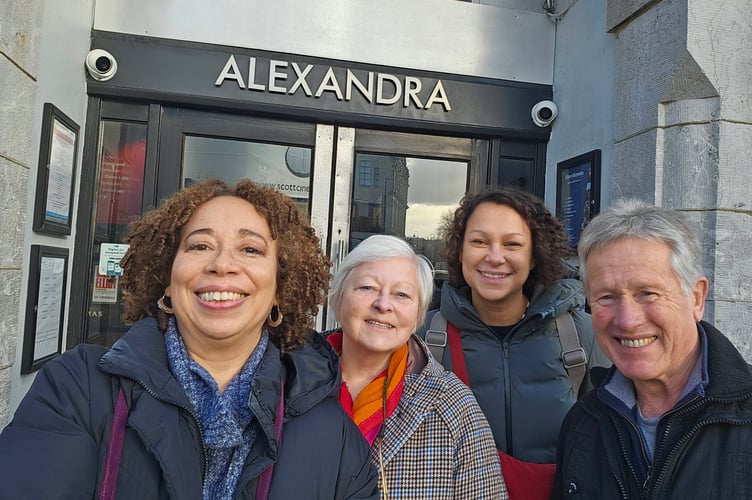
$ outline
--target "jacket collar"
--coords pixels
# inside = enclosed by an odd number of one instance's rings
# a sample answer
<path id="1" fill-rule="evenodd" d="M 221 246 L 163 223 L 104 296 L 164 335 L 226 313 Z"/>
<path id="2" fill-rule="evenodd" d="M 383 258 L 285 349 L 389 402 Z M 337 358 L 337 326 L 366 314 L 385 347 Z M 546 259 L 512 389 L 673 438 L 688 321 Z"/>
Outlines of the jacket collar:
<path id="1" fill-rule="evenodd" d="M 98 363 L 99 369 L 111 375 L 131 379 L 143 387 L 154 396 L 162 400 L 185 407 L 190 408 L 190 403 L 176 379 L 172 375 L 168 366 L 164 335 L 158 328 L 156 319 L 149 317 L 136 322 L 102 357 Z"/>
<path id="2" fill-rule="evenodd" d="M 702 320 L 699 325 L 706 332 L 708 346 L 707 359 L 709 380 L 706 389 L 707 397 L 729 400 L 752 397 L 752 366 L 747 363 L 729 339 L 713 326 Z"/>
<path id="3" fill-rule="evenodd" d="M 695 372 L 694 379 L 690 381 L 678 406 L 691 397 L 703 397 L 723 401 L 752 398 L 752 367 L 747 363 L 729 340 L 711 324 L 701 321 L 698 325 L 698 333 L 701 339 L 701 354 Z M 597 391 L 598 398 L 621 413 L 630 415 L 635 402 L 632 388 L 631 395 L 625 390 L 627 379 L 613 366 L 606 374 Z"/>
<path id="4" fill-rule="evenodd" d="M 340 374 L 336 354 L 321 336 L 312 331 L 302 347 L 283 354 L 270 343 L 253 379 L 251 391 L 251 407 L 261 421 L 264 413 L 270 420 L 279 401 L 280 375 L 284 366 L 285 374 L 285 415 L 294 415 L 304 413 L 327 397 L 336 397 L 338 393 Z M 99 368 L 109 374 L 132 379 L 159 399 L 189 408 L 190 404 L 181 387 L 168 368 L 165 342 L 154 318 L 145 318 L 134 324 L 131 328 L 99 361 Z"/>
<path id="5" fill-rule="evenodd" d="M 527 332 L 540 326 L 540 321 L 557 317 L 566 311 L 584 306 L 585 300 L 582 284 L 578 280 L 570 278 L 563 278 L 547 288 L 540 286 L 536 287 L 529 299 L 530 301 L 526 315 L 517 328 L 521 332 Z M 485 331 L 487 327 L 480 318 L 471 301 L 471 292 L 468 285 L 458 289 L 446 282 L 442 288 L 442 293 L 440 310 L 446 319 L 462 331 L 478 330 Z"/>

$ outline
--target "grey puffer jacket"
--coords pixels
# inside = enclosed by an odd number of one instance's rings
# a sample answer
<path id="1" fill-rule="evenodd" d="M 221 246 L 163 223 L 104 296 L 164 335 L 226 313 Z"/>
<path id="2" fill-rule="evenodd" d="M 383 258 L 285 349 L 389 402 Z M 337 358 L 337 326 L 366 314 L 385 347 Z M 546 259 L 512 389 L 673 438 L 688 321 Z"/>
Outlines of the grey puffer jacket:
<path id="1" fill-rule="evenodd" d="M 204 449 L 200 429 L 187 396 L 168 368 L 165 341 L 152 317 L 137 322 L 109 351 L 94 345 L 81 345 L 44 365 L 11 422 L 0 435 L 0 498 L 97 498 L 108 448 L 115 397 L 122 386 L 129 408 L 116 493 L 118 500 L 171 499 L 202 499 L 202 482 L 205 466 Z M 236 499 L 255 499 L 258 477 L 270 464 L 275 463 L 269 499 L 309 498 L 314 499 L 378 499 L 377 472 L 371 463 L 369 446 L 348 416 L 343 412 L 338 400 L 339 367 L 336 355 L 326 341 L 316 334 L 304 347 L 284 354 L 270 343 L 253 379 L 249 404 L 258 425 L 257 436 L 239 480 Z M 280 374 L 285 371 L 285 413 L 281 447 L 274 432 L 274 417 L 280 394 Z"/>
<path id="2" fill-rule="evenodd" d="M 567 311 L 571 312 L 588 360 L 586 379 L 581 388 L 580 396 L 592 388 L 589 375 L 591 367 L 612 365 L 595 342 L 590 316 L 582 310 L 584 299 L 581 283 L 575 279 L 561 279 L 546 290 L 539 286 L 532 294 L 526 316 L 502 339 L 481 320 L 471 302 L 469 286 L 457 290 L 448 283 L 443 286 L 440 310 L 446 319 L 459 330 L 471 388 L 492 429 L 497 448 L 521 460 L 539 463 L 554 463 L 557 438 L 564 416 L 577 399 L 561 359 L 561 348 L 555 323 L 556 317 Z M 446 347 L 441 362 L 448 369 L 452 370 L 451 351 Z M 419 335 L 423 338 L 435 311 L 431 311 Z"/>

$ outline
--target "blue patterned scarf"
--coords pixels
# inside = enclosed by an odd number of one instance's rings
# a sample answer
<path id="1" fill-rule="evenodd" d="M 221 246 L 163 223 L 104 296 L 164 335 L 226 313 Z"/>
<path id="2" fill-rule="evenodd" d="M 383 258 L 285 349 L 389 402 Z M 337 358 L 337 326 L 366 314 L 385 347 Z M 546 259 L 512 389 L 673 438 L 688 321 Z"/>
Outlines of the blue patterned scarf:
<path id="1" fill-rule="evenodd" d="M 256 430 L 253 424 L 254 417 L 249 407 L 251 380 L 268 346 L 268 334 L 264 330 L 257 346 L 241 370 L 231 381 L 222 394 L 218 386 L 207 370 L 191 359 L 187 352 L 182 338 L 177 330 L 174 318 L 170 318 L 169 325 L 165 335 L 168 361 L 171 371 L 182 387 L 193 405 L 202 431 L 208 462 L 205 474 L 203 498 L 207 500 L 234 498 L 237 484 L 249 452 L 255 440 Z"/>

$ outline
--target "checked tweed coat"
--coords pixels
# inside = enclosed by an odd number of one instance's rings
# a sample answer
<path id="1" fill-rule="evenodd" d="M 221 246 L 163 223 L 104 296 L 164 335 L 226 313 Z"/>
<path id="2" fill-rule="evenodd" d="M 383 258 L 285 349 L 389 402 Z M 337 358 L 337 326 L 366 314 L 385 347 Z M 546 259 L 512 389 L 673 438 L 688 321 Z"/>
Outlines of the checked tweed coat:
<path id="1" fill-rule="evenodd" d="M 386 480 L 389 500 L 471 500 L 487 499 L 508 500 L 508 495 L 502 476 L 492 432 L 472 393 L 453 373 L 446 371 L 431 356 L 422 340 L 414 335 L 409 342 L 409 358 L 402 397 L 394 413 L 387 419 L 382 438 L 377 438 L 372 447 L 372 459 L 378 468 L 380 463 L 379 452 L 383 455 L 384 469 L 379 472 Z"/>

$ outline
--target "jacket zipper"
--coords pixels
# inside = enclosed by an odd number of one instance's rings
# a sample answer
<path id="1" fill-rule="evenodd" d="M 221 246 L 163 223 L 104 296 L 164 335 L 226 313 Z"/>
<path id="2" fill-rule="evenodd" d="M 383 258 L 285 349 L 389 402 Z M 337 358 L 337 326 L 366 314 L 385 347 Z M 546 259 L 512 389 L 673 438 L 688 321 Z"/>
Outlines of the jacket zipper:
<path id="1" fill-rule="evenodd" d="M 112 376 L 126 378 L 132 380 L 145 390 L 150 396 L 159 401 L 179 408 L 187 412 L 193 418 L 201 439 L 201 446 L 203 459 L 202 476 L 202 491 L 204 490 L 205 484 L 205 475 L 208 465 L 208 454 L 204 444 L 204 435 L 197 415 L 193 409 L 175 401 L 164 398 L 155 393 L 154 391 L 141 380 L 133 377 L 129 375 L 110 371 L 100 368 L 104 372 Z"/>
<path id="2" fill-rule="evenodd" d="M 612 468 L 612 473 L 622 494 L 623 500 L 628 500 L 628 496 L 626 486 L 617 472 L 617 471 Z M 615 428 L 620 448 L 625 456 L 627 455 L 626 451 L 626 447 L 622 433 L 619 428 Z M 636 479 L 637 474 L 631 461 L 626 461 L 629 465 L 629 470 Z M 618 461 L 619 457 L 611 454 L 611 463 L 615 463 Z M 621 419 L 625 417 L 617 413 Z M 631 424 L 626 418 L 625 420 Z M 606 448 L 608 452 L 608 447 L 606 447 Z"/>
<path id="3" fill-rule="evenodd" d="M 752 423 L 752 419 L 742 420 L 736 420 L 716 418 L 705 419 L 695 424 L 676 444 L 669 453 L 664 461 L 664 465 L 661 470 L 653 485 L 653 491 L 657 491 L 667 472 L 667 470 L 671 464 L 674 456 L 689 443 L 697 431 L 708 425 L 723 423 L 738 425 L 748 425 Z M 717 402 L 722 402 L 729 403 L 749 399 L 746 397 L 740 397 L 732 399 L 728 399 L 708 398 L 702 399 L 697 396 L 695 398 L 687 402 L 680 407 L 670 412 L 671 416 L 676 416 L 693 411 L 698 408 L 708 403 Z M 663 434 L 664 438 L 668 436 L 672 421 L 669 422 Z"/>
<path id="4" fill-rule="evenodd" d="M 691 429 L 689 433 L 682 437 L 680 440 L 669 453 L 663 462 L 663 466 L 658 472 L 658 474 L 653 483 L 651 489 L 646 479 L 643 491 L 643 497 L 648 498 L 646 495 L 648 490 L 657 491 L 659 485 L 665 475 L 667 469 L 670 464 L 673 457 L 678 449 L 683 446 L 685 442 L 689 440 L 691 435 L 695 432 L 697 425 Z M 696 408 L 699 408 L 703 403 L 699 400 L 699 396 L 695 396 L 694 398 L 688 401 L 678 408 L 674 410 L 669 411 L 667 415 L 677 415 L 685 411 L 691 411 Z M 668 437 L 672 425 L 673 419 L 668 422 L 662 434 L 662 442 Z M 653 459 L 655 459 L 655 454 L 658 450 L 657 445 L 654 454 Z"/>
<path id="5" fill-rule="evenodd" d="M 639 430 L 630 420 L 617 411 L 617 415 L 633 428 L 640 439 L 640 445 L 643 456 L 649 465 L 647 476 L 641 487 L 641 498 L 648 499 L 652 493 L 657 491 L 665 476 L 674 456 L 690 441 L 695 433 L 704 426 L 717 423 L 724 423 L 744 425 L 752 424 L 752 419 L 737 421 L 726 419 L 707 419 L 697 423 L 681 438 L 668 454 L 658 474 L 651 483 L 651 477 L 654 471 L 653 465 L 647 458 L 647 454 Z M 748 399 L 744 396 L 732 399 L 702 398 L 695 396 L 694 398 L 686 402 L 680 407 L 670 411 L 667 415 L 676 416 L 690 412 L 710 402 L 733 402 Z M 617 429 L 621 450 L 627 456 L 626 447 L 622 436 Z M 667 437 L 672 426 L 672 422 L 670 420 L 662 434 L 664 440 Z M 622 483 L 613 473 L 626 500 L 627 498 Z M 630 465 L 631 472 L 637 477 L 634 467 Z"/>
<path id="6" fill-rule="evenodd" d="M 509 342 L 503 340 L 501 341 L 504 358 L 505 384 L 505 404 L 506 436 L 507 454 L 514 456 L 514 452 L 512 438 L 513 434 L 512 429 L 511 389 L 509 359 Z"/>
<path id="7" fill-rule="evenodd" d="M 618 412 L 615 412 L 618 416 L 630 426 L 638 438 L 641 453 L 645 464 L 647 464 L 647 470 L 645 479 L 640 486 L 640 496 L 645 499 L 650 498 L 648 494 L 650 489 L 651 478 L 654 472 L 653 467 L 654 460 L 649 459 L 643 438 L 637 426 L 625 416 Z M 623 437 L 619 431 L 620 447 L 625 457 L 628 457 L 627 448 Z M 630 460 L 630 465 L 629 469 L 635 479 L 639 477 L 633 465 Z"/>

